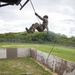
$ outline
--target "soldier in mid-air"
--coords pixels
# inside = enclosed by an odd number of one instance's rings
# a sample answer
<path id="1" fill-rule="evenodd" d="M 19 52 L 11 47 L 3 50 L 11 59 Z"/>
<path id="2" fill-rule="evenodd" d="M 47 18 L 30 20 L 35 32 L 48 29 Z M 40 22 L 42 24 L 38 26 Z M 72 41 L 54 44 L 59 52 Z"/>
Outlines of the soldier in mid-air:
<path id="1" fill-rule="evenodd" d="M 46 28 L 48 33 L 48 16 L 46 15 L 42 17 L 40 16 L 36 13 L 34 14 L 44 22 L 41 24 L 37 23 L 33 24 L 32 25 L 29 29 L 27 27 L 26 30 L 28 33 L 34 33 L 36 28 L 39 32 L 43 32 Z"/>

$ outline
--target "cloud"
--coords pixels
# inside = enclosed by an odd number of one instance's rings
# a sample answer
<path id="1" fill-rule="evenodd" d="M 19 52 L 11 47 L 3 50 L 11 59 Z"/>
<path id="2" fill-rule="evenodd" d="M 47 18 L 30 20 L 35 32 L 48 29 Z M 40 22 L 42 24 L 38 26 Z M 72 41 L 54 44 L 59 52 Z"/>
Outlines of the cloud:
<path id="1" fill-rule="evenodd" d="M 32 0 L 32 2 L 34 6 L 35 10 L 38 14 L 42 16 L 46 14 L 49 16 L 49 26 L 48 26 L 50 30 L 55 32 L 58 33 L 64 34 L 68 36 L 73 36 L 71 35 L 75 36 L 74 33 L 75 35 L 75 0 L 41 0 L 35 1 L 37 0 Z M 26 6 L 21 10 L 19 10 L 20 8 L 20 6 L 9 6 L 0 8 L 0 33 L 11 32 L 25 31 L 25 27 L 29 27 L 28 28 L 30 27 L 32 23 L 38 22 L 38 21 L 34 13 L 34 11 L 32 7 L 30 2 L 28 2 Z M 22 5 L 25 1 L 26 0 L 22 0 L 21 4 L 22 2 Z"/>
<path id="2" fill-rule="evenodd" d="M 73 19 L 67 19 L 63 21 L 66 23 L 75 25 L 75 20 Z"/>
<path id="3" fill-rule="evenodd" d="M 75 22 L 74 17 L 67 15 L 63 14 L 59 13 L 61 14 L 55 13 L 50 13 L 49 16 L 50 16 L 49 23 L 50 21 L 49 25 L 49 29 L 52 31 L 56 32 L 57 33 L 66 34 L 68 36 L 75 36 L 74 33 L 75 35 L 74 30 L 72 31 L 71 30 L 71 28 L 75 27 Z M 71 32 L 72 32 L 73 33 L 72 35 Z"/>
<path id="4" fill-rule="evenodd" d="M 75 27 L 71 27 L 70 30 L 70 34 L 75 35 Z"/>

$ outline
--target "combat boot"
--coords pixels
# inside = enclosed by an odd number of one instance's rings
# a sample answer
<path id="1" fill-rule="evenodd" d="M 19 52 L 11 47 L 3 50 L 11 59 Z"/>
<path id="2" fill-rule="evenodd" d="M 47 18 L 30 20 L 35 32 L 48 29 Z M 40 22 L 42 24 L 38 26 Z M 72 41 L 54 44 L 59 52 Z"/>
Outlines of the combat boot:
<path id="1" fill-rule="evenodd" d="M 26 29 L 26 30 L 29 34 L 29 29 L 27 28 Z"/>

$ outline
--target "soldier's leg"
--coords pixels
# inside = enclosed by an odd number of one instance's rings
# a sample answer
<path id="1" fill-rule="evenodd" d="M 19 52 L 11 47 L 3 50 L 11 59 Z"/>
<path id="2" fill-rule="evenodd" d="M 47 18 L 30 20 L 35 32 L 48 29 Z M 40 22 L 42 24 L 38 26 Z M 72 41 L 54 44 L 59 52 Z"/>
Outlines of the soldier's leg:
<path id="1" fill-rule="evenodd" d="M 35 28 L 33 29 L 35 29 L 40 25 L 37 23 L 33 24 L 32 25 L 30 28 L 31 29 Z"/>
<path id="2" fill-rule="evenodd" d="M 32 25 L 29 29 L 28 31 L 31 33 L 35 32 L 34 24 L 32 24 Z"/>
<path id="3" fill-rule="evenodd" d="M 39 24 L 37 23 L 34 24 L 33 23 L 29 29 L 27 27 L 26 30 L 28 33 L 32 33 L 35 32 L 35 28 L 36 30 L 39 26 Z"/>
<path id="4" fill-rule="evenodd" d="M 27 28 L 26 29 L 26 30 L 29 34 L 29 29 Z"/>
<path id="5" fill-rule="evenodd" d="M 40 24 L 37 28 L 37 29 L 39 32 L 43 32 L 45 28 L 41 25 Z"/>
<path id="6" fill-rule="evenodd" d="M 26 31 L 29 33 L 34 33 L 35 31 L 34 27 L 33 29 L 30 29 L 26 28 Z"/>
<path id="7" fill-rule="evenodd" d="M 34 31 L 35 33 L 35 29 L 40 25 L 37 23 L 33 24 L 32 25 L 29 29 L 29 32 L 33 33 Z"/>
<path id="8" fill-rule="evenodd" d="M 34 27 L 36 30 L 39 26 L 39 24 L 37 23 L 36 24 L 35 22 Z"/>
<path id="9" fill-rule="evenodd" d="M 27 27 L 26 30 L 28 33 L 33 33 L 35 31 L 34 26 L 34 24 L 32 24 L 32 26 L 28 29 Z"/>

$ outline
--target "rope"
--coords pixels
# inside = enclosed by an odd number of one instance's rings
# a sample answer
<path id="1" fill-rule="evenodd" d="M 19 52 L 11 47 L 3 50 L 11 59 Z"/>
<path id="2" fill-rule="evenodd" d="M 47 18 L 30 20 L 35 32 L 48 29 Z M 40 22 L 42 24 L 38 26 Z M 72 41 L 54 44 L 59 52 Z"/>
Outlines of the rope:
<path id="1" fill-rule="evenodd" d="M 30 2 L 34 11 L 34 13 L 36 13 L 35 9 L 31 0 L 30 1 Z M 40 22 L 38 16 L 37 19 L 39 23 L 40 24 L 42 23 Z"/>
<path id="2" fill-rule="evenodd" d="M 54 43 L 47 57 L 46 62 L 47 64 L 48 60 L 48 59 L 54 49 L 56 41 L 54 41 Z M 45 71 L 44 71 L 43 75 L 45 75 Z M 45 65 L 44 68 L 45 69 Z"/>
<path id="3" fill-rule="evenodd" d="M 35 9 L 31 0 L 30 1 L 30 2 L 34 11 L 34 13 L 36 13 Z"/>
<path id="4" fill-rule="evenodd" d="M 56 41 L 55 41 L 52 48 L 51 49 L 46 60 L 47 63 L 49 57 L 51 54 L 51 53 L 53 50 L 55 46 Z"/>
<path id="5" fill-rule="evenodd" d="M 52 48 L 49 53 L 47 58 L 46 61 L 47 62 L 49 57 L 55 46 L 55 42 L 57 41 L 55 41 Z M 35 9 L 31 0 L 30 1 L 30 2 L 34 11 L 34 13 L 36 13 Z M 40 24 L 40 22 L 38 18 L 37 16 L 37 18 L 39 22 Z"/>

